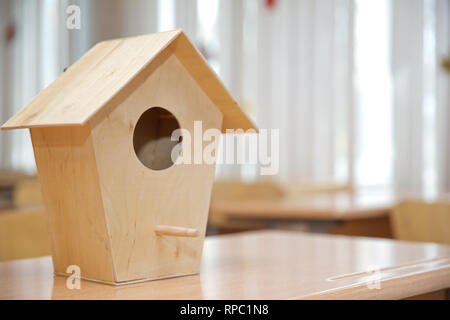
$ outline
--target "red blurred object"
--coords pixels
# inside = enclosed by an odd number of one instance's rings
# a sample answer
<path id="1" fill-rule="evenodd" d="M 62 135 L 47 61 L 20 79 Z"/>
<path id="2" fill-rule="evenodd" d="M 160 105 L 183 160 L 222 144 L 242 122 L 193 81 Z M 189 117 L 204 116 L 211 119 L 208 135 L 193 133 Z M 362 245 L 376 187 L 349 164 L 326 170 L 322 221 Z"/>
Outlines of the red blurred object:
<path id="1" fill-rule="evenodd" d="M 14 23 L 10 22 L 6 25 L 5 29 L 5 33 L 4 35 L 6 44 L 9 44 L 14 38 L 16 31 L 16 29 Z"/>
<path id="2" fill-rule="evenodd" d="M 278 0 L 265 0 L 266 6 L 267 8 L 271 9 L 276 5 L 277 1 Z"/>

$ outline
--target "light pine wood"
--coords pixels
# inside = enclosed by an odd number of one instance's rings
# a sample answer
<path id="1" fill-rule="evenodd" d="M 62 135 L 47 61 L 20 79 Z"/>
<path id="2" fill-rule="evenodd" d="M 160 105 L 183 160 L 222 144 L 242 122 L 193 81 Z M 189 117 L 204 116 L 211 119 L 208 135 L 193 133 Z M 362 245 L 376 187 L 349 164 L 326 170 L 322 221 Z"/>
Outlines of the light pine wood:
<path id="1" fill-rule="evenodd" d="M 89 125 L 79 127 L 62 127 L 30 128 L 31 135 L 41 188 L 46 209 L 47 220 L 54 267 L 57 274 L 64 274 L 70 265 L 78 265 L 81 269 L 85 278 L 114 282 L 114 274 L 109 241 L 100 188 L 92 138 Z"/>
<path id="2" fill-rule="evenodd" d="M 196 229 L 181 227 L 173 226 L 157 225 L 155 229 L 155 233 L 159 236 L 165 236 L 186 237 L 198 237 L 200 232 Z"/>
<path id="3" fill-rule="evenodd" d="M 436 291 L 450 287 L 450 247 L 436 244 L 412 243 L 391 240 L 321 235 L 296 232 L 286 232 L 264 231 L 206 238 L 201 273 L 196 275 L 142 283 L 125 286 L 110 286 L 87 281 L 81 281 L 81 290 L 67 290 L 65 277 L 53 276 L 51 258 L 40 258 L 0 263 L 0 299 L 401 299 Z M 379 270 L 380 290 L 370 286 L 374 270 Z"/>
<path id="4" fill-rule="evenodd" d="M 402 240 L 429 242 L 434 242 L 446 244 L 450 244 L 450 200 L 446 200 L 431 202 L 416 200 L 404 200 L 396 205 L 391 215 L 391 222 L 395 238 Z"/>
<path id="5" fill-rule="evenodd" d="M 30 128 L 38 171 L 47 214 L 55 270 L 56 274 L 65 274 L 69 265 L 78 265 L 84 279 L 118 284 L 192 274 L 199 271 L 215 165 L 194 157 L 195 139 L 202 140 L 204 131 L 210 129 L 255 128 L 195 48 L 180 29 L 169 32 L 108 41 L 98 44 L 5 124 L 2 129 Z M 191 134 L 183 136 L 183 153 L 191 152 L 194 163 L 169 166 L 172 160 L 166 155 L 154 160 L 158 150 L 171 151 L 170 136 L 164 135 L 174 125 L 173 116 L 180 127 Z M 144 113 L 155 106 L 167 110 L 150 117 L 150 130 L 135 134 L 138 121 Z M 195 121 L 201 121 L 200 137 L 196 137 L 194 126 Z M 155 140 L 145 141 L 140 139 L 152 130 Z M 222 123 L 230 127 L 223 128 Z"/>
<path id="6" fill-rule="evenodd" d="M 34 208 L 25 208 L 6 210 L 0 211 L 0 261 L 20 259 L 50 255 L 50 246 L 48 238 L 44 209 L 41 207 Z"/>
<path id="7" fill-rule="evenodd" d="M 176 275 L 198 273 L 207 218 L 215 165 L 203 165 L 188 164 L 176 165 L 164 170 L 150 170 L 140 163 L 135 154 L 131 143 L 133 136 L 133 128 L 141 114 L 151 107 L 156 106 L 163 107 L 172 113 L 183 128 L 188 130 L 194 138 L 194 120 L 202 119 L 203 130 L 221 127 L 222 115 L 220 111 L 198 86 L 174 54 L 168 53 L 159 57 L 157 65 L 148 70 L 148 77 L 143 77 L 142 82 L 138 82 L 129 95 L 113 101 L 114 105 L 106 117 L 95 117 L 92 121 L 94 144 L 107 222 L 110 234 L 110 238 L 117 283 L 141 279 L 152 279 Z M 195 238 L 158 237 L 154 232 L 157 225 L 169 225 L 199 230 L 199 236 Z M 115 161 L 110 161 L 113 154 Z"/>
<path id="8" fill-rule="evenodd" d="M 44 126 L 77 125 L 83 125 L 110 102 L 114 97 L 124 89 L 161 54 L 168 49 L 174 51 L 177 56 L 197 83 L 224 114 L 223 129 L 256 129 L 223 85 L 215 73 L 181 30 L 174 30 L 165 32 L 101 42 L 95 46 L 56 80 L 39 94 L 26 106 L 3 125 L 2 129 L 26 128 Z"/>
<path id="9" fill-rule="evenodd" d="M 41 126 L 68 125 L 79 125 L 83 124 L 127 84 L 131 79 L 178 35 L 179 31 L 167 32 L 132 38 L 111 40 L 98 43 L 80 59 L 66 70 L 63 74 L 39 94 L 23 109 L 7 122 L 2 128 L 15 128 Z"/>

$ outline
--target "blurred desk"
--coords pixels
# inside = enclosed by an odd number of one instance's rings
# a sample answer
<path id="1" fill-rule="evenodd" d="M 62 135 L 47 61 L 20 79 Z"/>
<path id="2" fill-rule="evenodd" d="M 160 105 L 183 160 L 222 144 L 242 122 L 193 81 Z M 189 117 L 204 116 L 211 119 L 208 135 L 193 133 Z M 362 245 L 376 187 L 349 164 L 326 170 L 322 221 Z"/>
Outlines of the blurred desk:
<path id="1" fill-rule="evenodd" d="M 381 217 L 388 215 L 394 204 L 393 195 L 386 193 L 373 193 L 367 192 L 355 193 L 341 192 L 341 193 L 330 195 L 316 195 L 309 198 L 301 199 L 285 198 L 277 200 L 250 200 L 220 201 L 213 204 L 211 208 L 216 214 L 226 215 L 232 217 L 246 217 L 288 219 L 340 220 Z"/>
<path id="2" fill-rule="evenodd" d="M 88 281 L 82 281 L 80 290 L 70 290 L 66 288 L 66 278 L 53 275 L 51 257 L 38 258 L 0 263 L 0 299 L 330 299 L 400 299 L 443 289 L 450 287 L 450 246 L 402 242 L 385 239 L 374 239 L 275 231 L 262 231 L 246 233 L 208 237 L 205 241 L 201 272 L 197 275 L 153 281 L 117 287 Z"/>
<path id="3" fill-rule="evenodd" d="M 211 204 L 211 214 L 224 220 L 268 220 L 273 222 L 300 221 L 311 224 L 313 230 L 308 231 L 320 231 L 335 234 L 341 234 L 361 236 L 386 237 L 391 237 L 389 215 L 395 203 L 395 199 L 392 193 L 387 192 L 357 191 L 353 193 L 346 192 L 324 195 L 315 195 L 309 198 L 286 198 L 271 200 L 231 200 L 217 201 Z"/>

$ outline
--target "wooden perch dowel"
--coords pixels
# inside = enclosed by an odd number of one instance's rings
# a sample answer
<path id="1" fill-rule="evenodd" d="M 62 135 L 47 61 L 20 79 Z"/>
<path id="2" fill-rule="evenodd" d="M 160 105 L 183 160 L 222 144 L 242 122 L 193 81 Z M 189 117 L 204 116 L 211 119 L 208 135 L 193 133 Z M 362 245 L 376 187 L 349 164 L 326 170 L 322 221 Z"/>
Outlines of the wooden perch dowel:
<path id="1" fill-rule="evenodd" d="M 199 233 L 197 229 L 173 226 L 165 225 L 157 225 L 155 229 L 155 233 L 159 236 L 166 236 L 185 237 L 198 237 Z"/>

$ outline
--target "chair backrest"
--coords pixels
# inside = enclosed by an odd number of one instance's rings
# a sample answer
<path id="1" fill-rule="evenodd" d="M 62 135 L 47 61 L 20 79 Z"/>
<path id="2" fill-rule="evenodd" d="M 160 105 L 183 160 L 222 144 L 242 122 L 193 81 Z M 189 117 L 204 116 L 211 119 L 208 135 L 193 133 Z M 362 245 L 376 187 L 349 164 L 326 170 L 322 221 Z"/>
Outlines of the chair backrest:
<path id="1" fill-rule="evenodd" d="M 43 206 L 43 202 L 42 197 L 39 180 L 36 178 L 30 178 L 26 179 L 23 179 L 17 182 L 14 187 L 13 196 L 13 204 L 15 208 L 23 208 L 32 207 Z"/>
<path id="2" fill-rule="evenodd" d="M 450 244 L 450 201 L 446 200 L 433 202 L 429 202 L 418 200 L 404 200 L 396 205 L 392 212 L 391 221 L 394 237 L 401 240 L 442 243 L 445 244 Z"/>
<path id="3" fill-rule="evenodd" d="M 29 258 L 47 255 L 51 254 L 48 236 L 46 228 L 46 222 L 43 208 L 15 209 L 7 211 L 0 211 L 0 261 Z"/>

